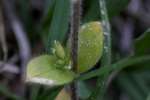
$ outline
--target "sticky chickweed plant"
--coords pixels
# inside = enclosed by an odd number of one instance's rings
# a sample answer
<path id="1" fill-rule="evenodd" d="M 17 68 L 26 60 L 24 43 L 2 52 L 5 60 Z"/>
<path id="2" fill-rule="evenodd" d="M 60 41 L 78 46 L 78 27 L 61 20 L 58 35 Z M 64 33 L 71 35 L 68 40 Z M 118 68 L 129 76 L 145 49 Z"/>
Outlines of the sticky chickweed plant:
<path id="1" fill-rule="evenodd" d="M 7 88 L 3 88 L 3 85 L 0 86 L 0 92 L 10 99 L 15 100 L 149 100 L 150 96 L 150 79 L 149 75 L 150 71 L 149 69 L 150 63 L 150 29 L 145 28 L 145 32 L 134 37 L 133 32 L 133 26 L 134 22 L 129 17 L 133 16 L 138 17 L 133 15 L 127 16 L 133 12 L 125 13 L 127 8 L 127 12 L 134 0 L 63 0 L 53 0 L 37 1 L 38 2 L 43 2 L 43 6 L 37 7 L 40 6 L 33 1 L 33 4 L 27 0 L 22 0 L 11 3 L 7 6 L 8 0 L 2 3 L 4 10 L 12 10 L 9 8 L 21 7 L 16 11 L 16 16 L 13 9 L 8 18 L 12 24 L 11 25 L 13 32 L 26 34 L 24 32 L 16 30 L 23 27 L 27 33 L 33 33 L 28 35 L 34 55 L 29 61 L 29 55 L 25 56 L 30 52 L 23 53 L 20 51 L 21 64 L 21 79 L 26 84 L 21 84 L 22 88 L 18 90 L 22 90 L 21 94 L 11 93 Z M 17 22 L 25 24 L 21 27 L 15 27 Z M 19 48 L 24 47 L 18 39 Z M 33 6 L 32 11 L 28 4 L 29 2 Z M 12 19 L 18 19 L 17 15 L 21 17 L 20 21 Z M 28 39 L 24 39 L 27 46 L 28 44 Z M 5 43 L 6 39 L 2 39 L 2 43 Z M 31 50 L 30 45 L 26 50 Z M 22 37 L 27 35 L 18 35 Z M 40 18 L 38 14 L 42 15 Z M 38 51 L 39 48 L 43 48 L 42 49 Z M 5 47 L 6 43 L 2 46 Z"/>
<path id="2" fill-rule="evenodd" d="M 104 100 L 104 96 L 106 92 L 107 88 L 107 83 L 110 76 L 115 72 L 119 73 L 121 70 L 134 64 L 137 64 L 146 61 L 150 60 L 150 56 L 146 55 L 147 56 L 137 56 L 133 55 L 126 58 L 121 59 L 113 64 L 112 65 L 111 40 L 111 29 L 110 27 L 108 13 L 105 0 L 100 0 L 98 1 L 99 5 L 99 8 L 97 9 L 100 13 L 101 20 L 95 21 L 90 21 L 80 26 L 81 22 L 82 22 L 81 13 L 82 9 L 81 0 L 72 0 L 71 6 L 72 10 L 71 27 L 71 32 L 70 36 L 66 42 L 66 45 L 64 46 L 61 45 L 59 40 L 54 40 L 54 43 L 52 43 L 52 54 L 45 54 L 38 57 L 33 58 L 29 63 L 27 67 L 27 82 L 31 83 L 35 83 L 49 86 L 50 87 L 61 85 L 61 86 L 65 85 L 69 86 L 69 84 L 72 84 L 68 94 L 66 89 L 60 92 L 60 96 L 62 94 L 66 95 L 66 97 L 60 97 L 61 99 L 66 98 L 62 100 L 71 100 L 69 99 L 75 100 L 84 99 L 82 98 L 89 100 Z M 94 91 L 86 90 L 86 80 L 96 77 L 97 82 L 93 90 Z M 100 67 L 90 71 L 97 63 L 99 61 L 101 61 Z M 88 95 L 84 97 L 85 96 L 81 93 L 86 91 Z M 85 90 L 81 90 L 80 88 L 84 88 L 85 86 Z M 67 96 L 69 94 L 70 92 L 70 96 Z M 56 96 L 58 98 L 59 98 L 59 94 L 58 97 Z M 74 82 L 74 84 L 71 83 Z"/>

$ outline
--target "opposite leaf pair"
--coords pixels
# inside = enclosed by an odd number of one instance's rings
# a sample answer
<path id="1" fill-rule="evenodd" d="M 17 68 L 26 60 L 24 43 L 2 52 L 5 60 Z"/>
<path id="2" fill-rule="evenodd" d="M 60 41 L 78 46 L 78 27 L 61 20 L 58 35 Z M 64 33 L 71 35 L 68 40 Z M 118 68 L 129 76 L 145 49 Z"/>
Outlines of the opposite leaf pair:
<path id="1" fill-rule="evenodd" d="M 59 42 L 55 41 L 54 44 L 54 48 L 52 48 L 53 55 L 42 55 L 31 60 L 28 65 L 27 68 L 27 81 L 35 83 L 37 83 L 49 85 L 62 85 L 73 81 L 76 76 L 76 75 L 71 69 L 71 61 L 69 53 L 70 52 L 70 46 L 66 48 L 69 50 L 66 50 L 66 52 Z M 98 22 L 91 22 L 82 26 L 79 32 L 78 39 L 79 37 L 78 44 L 78 60 L 77 71 L 78 73 L 82 73 L 87 71 L 93 67 L 98 61 L 102 55 L 103 47 L 103 33 L 101 24 Z"/>

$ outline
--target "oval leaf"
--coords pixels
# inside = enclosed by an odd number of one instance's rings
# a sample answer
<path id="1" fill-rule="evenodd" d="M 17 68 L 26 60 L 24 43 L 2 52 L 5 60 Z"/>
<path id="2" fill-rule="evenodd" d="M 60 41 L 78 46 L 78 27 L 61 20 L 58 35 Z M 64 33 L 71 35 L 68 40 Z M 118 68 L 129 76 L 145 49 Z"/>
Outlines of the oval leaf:
<path id="1" fill-rule="evenodd" d="M 67 69 L 64 69 L 60 67 L 56 64 L 57 58 L 55 56 L 47 55 L 44 55 L 37 57 L 30 61 L 27 67 L 27 81 L 34 83 L 37 83 L 49 85 L 62 85 L 70 82 L 74 80 L 75 74 L 71 71 Z"/>

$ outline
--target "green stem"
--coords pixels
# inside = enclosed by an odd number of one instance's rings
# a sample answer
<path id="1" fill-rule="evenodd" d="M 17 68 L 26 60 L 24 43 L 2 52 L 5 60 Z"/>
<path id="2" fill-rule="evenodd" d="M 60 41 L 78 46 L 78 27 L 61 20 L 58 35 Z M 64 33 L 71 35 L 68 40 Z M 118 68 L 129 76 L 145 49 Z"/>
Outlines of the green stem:
<path id="1" fill-rule="evenodd" d="M 99 77 L 103 76 L 107 73 L 109 73 L 115 71 L 119 72 L 120 71 L 124 69 L 124 68 L 131 67 L 131 65 L 138 64 L 150 61 L 150 55 L 146 56 L 142 56 L 134 57 L 128 57 L 121 60 L 116 63 L 115 63 L 110 66 L 109 65 L 103 66 L 103 67 L 96 70 L 90 72 L 79 77 L 78 80 L 84 80 L 91 79 L 91 78 L 99 76 Z"/>
<path id="2" fill-rule="evenodd" d="M 100 65 L 104 66 L 108 66 L 108 68 L 111 64 L 111 35 L 110 26 L 108 18 L 107 11 L 106 7 L 105 0 L 99 0 L 100 10 L 102 22 L 103 29 L 104 35 L 104 49 L 103 51 L 102 64 Z M 106 90 L 106 81 L 109 75 L 109 73 L 105 73 L 107 74 L 104 74 L 104 76 L 98 78 L 97 83 L 97 84 L 96 88 L 91 96 L 90 100 L 102 100 Z"/>
<path id="3" fill-rule="evenodd" d="M 108 18 L 107 11 L 106 7 L 105 0 L 99 0 L 100 7 L 101 17 L 103 29 L 104 35 L 104 48 L 102 62 L 102 66 L 111 64 L 111 33 L 110 26 Z"/>

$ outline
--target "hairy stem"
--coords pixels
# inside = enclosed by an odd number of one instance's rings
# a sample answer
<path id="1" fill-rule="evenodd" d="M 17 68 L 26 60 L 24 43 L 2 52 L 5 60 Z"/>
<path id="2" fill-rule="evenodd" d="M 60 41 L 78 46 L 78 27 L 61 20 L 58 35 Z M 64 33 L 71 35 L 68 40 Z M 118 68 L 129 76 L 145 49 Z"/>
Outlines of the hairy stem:
<path id="1" fill-rule="evenodd" d="M 102 61 L 101 65 L 104 66 L 110 66 L 111 64 L 111 37 L 110 26 L 108 18 L 106 4 L 105 5 L 105 0 L 99 0 L 100 9 L 101 17 L 102 24 L 103 28 L 104 36 L 104 45 L 103 54 Z M 104 74 L 104 75 L 100 77 L 100 75 L 97 81 L 97 85 L 95 90 L 91 96 L 90 99 L 93 100 L 103 100 L 104 95 L 106 90 L 106 82 L 109 75 L 109 73 L 108 73 Z"/>
<path id="2" fill-rule="evenodd" d="M 77 64 L 78 62 L 77 63 L 78 54 L 77 56 L 78 52 L 78 35 L 80 24 L 81 7 L 81 0 L 72 0 L 72 9 L 71 24 L 71 54 L 73 65 L 72 63 L 73 68 L 73 71 L 77 72 Z M 74 82 L 71 86 L 72 94 L 72 100 L 78 100 L 78 97 L 76 92 L 77 90 L 76 84 Z"/>

